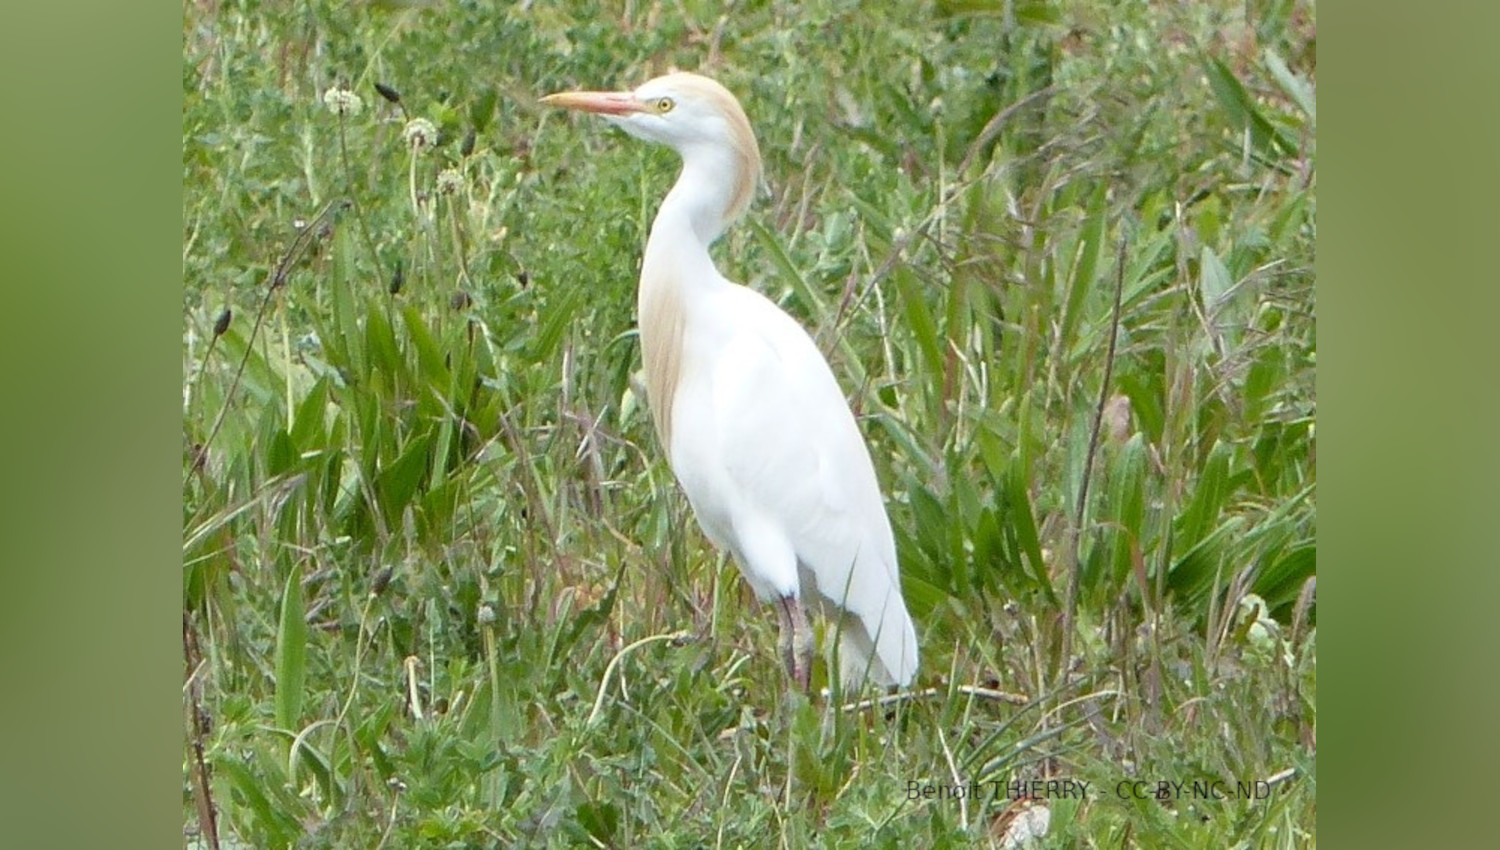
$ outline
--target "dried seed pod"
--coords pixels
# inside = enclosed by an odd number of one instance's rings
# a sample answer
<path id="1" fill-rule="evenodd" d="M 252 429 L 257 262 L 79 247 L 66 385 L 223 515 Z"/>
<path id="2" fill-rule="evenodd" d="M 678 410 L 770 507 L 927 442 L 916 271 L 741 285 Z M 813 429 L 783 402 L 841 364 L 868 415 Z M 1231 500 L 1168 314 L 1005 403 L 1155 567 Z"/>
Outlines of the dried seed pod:
<path id="1" fill-rule="evenodd" d="M 386 100 L 391 103 L 399 105 L 402 101 L 401 95 L 397 90 L 390 86 L 380 82 L 374 84 L 378 93 Z"/>
<path id="2" fill-rule="evenodd" d="M 232 318 L 232 310 L 225 307 L 216 319 L 213 330 L 214 337 L 222 336 L 229 328 Z"/>
<path id="3" fill-rule="evenodd" d="M 520 287 L 523 290 L 527 288 L 529 284 L 529 273 L 523 269 L 517 273 L 517 280 Z"/>
<path id="4" fill-rule="evenodd" d="M 462 142 L 460 150 L 461 156 L 466 158 L 472 154 L 475 148 L 476 138 L 476 130 L 471 126 L 467 131 Z"/>
<path id="5" fill-rule="evenodd" d="M 404 264 L 399 259 L 395 265 L 388 288 L 389 293 L 393 295 L 398 294 L 402 289 L 404 282 Z"/>
<path id="6" fill-rule="evenodd" d="M 384 568 L 376 574 L 371 586 L 371 594 L 375 596 L 381 595 L 388 587 L 393 576 L 394 570 L 390 566 Z"/>

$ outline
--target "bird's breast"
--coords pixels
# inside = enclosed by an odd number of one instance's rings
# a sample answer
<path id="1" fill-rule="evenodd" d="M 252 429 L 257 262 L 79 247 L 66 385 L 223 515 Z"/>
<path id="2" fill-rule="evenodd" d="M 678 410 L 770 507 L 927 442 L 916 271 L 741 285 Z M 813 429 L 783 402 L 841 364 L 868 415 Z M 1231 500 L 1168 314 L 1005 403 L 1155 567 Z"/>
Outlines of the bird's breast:
<path id="1" fill-rule="evenodd" d="M 735 488 L 730 480 L 723 447 L 715 437 L 722 430 L 711 403 L 712 390 L 699 371 L 688 366 L 682 370 L 671 414 L 674 425 L 668 447 L 669 464 L 704 531 L 716 546 L 737 551 L 733 520 L 736 507 L 733 498 Z"/>

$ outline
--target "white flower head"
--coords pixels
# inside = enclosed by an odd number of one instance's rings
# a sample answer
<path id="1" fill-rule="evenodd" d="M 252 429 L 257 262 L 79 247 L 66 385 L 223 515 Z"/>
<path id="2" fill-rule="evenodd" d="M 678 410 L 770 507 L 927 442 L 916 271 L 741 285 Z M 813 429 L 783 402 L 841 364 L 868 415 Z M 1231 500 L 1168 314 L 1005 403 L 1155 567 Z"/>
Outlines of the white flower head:
<path id="1" fill-rule="evenodd" d="M 437 128 L 430 120 L 423 118 L 417 118 L 410 121 L 403 130 L 403 139 L 407 145 L 414 149 L 429 148 L 435 146 L 438 136 Z"/>
<path id="2" fill-rule="evenodd" d="M 451 168 L 442 170 L 437 176 L 436 181 L 437 192 L 442 195 L 455 194 L 461 191 L 465 185 L 464 178 L 458 170 Z"/>
<path id="3" fill-rule="evenodd" d="M 349 89 L 341 87 L 334 87 L 327 90 L 323 97 L 324 104 L 337 115 L 356 115 L 363 109 L 363 101 L 359 96 Z"/>

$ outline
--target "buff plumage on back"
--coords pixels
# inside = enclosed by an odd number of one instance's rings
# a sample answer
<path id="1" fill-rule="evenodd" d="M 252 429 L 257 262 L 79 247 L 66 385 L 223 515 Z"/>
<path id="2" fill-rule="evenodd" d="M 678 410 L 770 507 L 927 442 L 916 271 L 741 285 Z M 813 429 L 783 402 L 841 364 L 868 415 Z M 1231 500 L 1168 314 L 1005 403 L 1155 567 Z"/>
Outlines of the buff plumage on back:
<path id="1" fill-rule="evenodd" d="M 638 308 L 641 323 L 640 334 L 648 404 L 662 445 L 670 448 L 672 428 L 671 414 L 682 363 L 682 338 L 684 319 L 680 282 L 663 279 L 661 269 L 650 263 L 649 259 L 643 266 Z M 728 125 L 736 160 L 727 207 L 722 214 L 726 225 L 744 212 L 752 201 L 760 178 L 762 165 L 757 142 L 747 116 L 736 98 L 723 86 L 712 79 L 688 72 L 673 72 L 652 82 L 669 84 L 673 89 L 715 106 Z"/>

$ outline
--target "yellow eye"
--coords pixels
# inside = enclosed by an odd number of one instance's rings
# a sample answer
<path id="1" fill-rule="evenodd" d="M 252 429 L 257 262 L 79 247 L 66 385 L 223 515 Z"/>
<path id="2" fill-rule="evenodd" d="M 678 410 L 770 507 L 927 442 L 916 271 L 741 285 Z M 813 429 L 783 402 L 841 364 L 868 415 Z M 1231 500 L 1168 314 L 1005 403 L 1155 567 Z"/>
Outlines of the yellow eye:
<path id="1" fill-rule="evenodd" d="M 655 102 L 655 109 L 660 114 L 664 114 L 669 112 L 674 108 L 675 104 L 672 98 L 668 97 L 662 97 Z"/>

